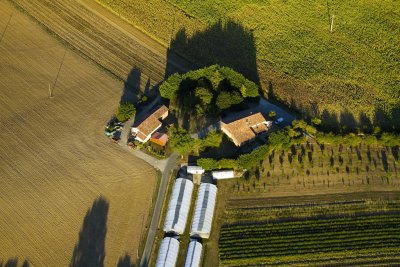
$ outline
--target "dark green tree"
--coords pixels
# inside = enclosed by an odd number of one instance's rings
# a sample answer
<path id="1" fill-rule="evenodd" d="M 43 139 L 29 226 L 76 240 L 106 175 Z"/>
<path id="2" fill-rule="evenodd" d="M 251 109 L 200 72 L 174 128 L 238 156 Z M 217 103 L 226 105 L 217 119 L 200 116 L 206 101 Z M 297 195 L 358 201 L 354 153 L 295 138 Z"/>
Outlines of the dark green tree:
<path id="1" fill-rule="evenodd" d="M 186 154 L 192 151 L 197 147 L 195 141 L 192 137 L 191 139 L 189 132 L 184 129 L 180 128 L 171 127 L 168 132 L 169 132 L 169 142 L 172 149 L 172 150 L 177 152 L 182 155 Z"/>
<path id="2" fill-rule="evenodd" d="M 117 110 L 117 114 L 116 116 L 119 122 L 124 122 L 134 115 L 136 111 L 135 106 L 131 103 L 123 103 L 122 105 L 121 103 Z"/>

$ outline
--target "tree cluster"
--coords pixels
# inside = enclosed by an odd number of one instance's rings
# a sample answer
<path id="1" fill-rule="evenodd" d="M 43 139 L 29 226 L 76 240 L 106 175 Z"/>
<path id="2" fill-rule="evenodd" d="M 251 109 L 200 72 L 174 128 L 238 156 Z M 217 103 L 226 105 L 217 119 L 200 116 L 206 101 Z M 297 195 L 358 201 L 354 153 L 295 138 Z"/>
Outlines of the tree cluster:
<path id="1" fill-rule="evenodd" d="M 253 82 L 247 79 L 241 74 L 227 67 L 222 67 L 218 65 L 212 65 L 212 66 L 188 72 L 184 74 L 180 74 L 176 73 L 172 75 L 160 85 L 160 92 L 162 97 L 170 100 L 170 109 L 182 111 L 196 117 L 207 116 L 216 116 L 222 111 L 234 106 L 241 104 L 247 98 L 255 98 L 259 96 L 259 90 L 257 85 Z"/>
<path id="2" fill-rule="evenodd" d="M 316 137 L 318 143 L 323 144 L 334 144 L 332 145 L 344 144 L 353 146 L 357 146 L 361 144 L 370 145 L 377 145 L 389 147 L 393 147 L 400 146 L 400 136 L 393 133 L 385 133 L 387 132 L 377 135 L 357 135 L 353 133 L 345 135 L 338 135 L 331 133 L 323 134 L 325 133 L 318 133 Z"/>
<path id="3" fill-rule="evenodd" d="M 197 153 L 204 150 L 208 147 L 218 147 L 222 141 L 222 132 L 210 131 L 204 139 L 195 139 L 191 137 L 188 131 L 182 128 L 172 127 L 169 130 L 169 140 L 170 146 L 173 151 L 177 152 L 182 155 L 187 154 L 192 152 Z"/>

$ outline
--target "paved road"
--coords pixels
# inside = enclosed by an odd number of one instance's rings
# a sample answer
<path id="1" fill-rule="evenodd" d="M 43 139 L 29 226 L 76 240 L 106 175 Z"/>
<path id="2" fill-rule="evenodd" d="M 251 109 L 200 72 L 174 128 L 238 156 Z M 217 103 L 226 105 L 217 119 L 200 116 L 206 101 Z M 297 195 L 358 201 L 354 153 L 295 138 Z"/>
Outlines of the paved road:
<path id="1" fill-rule="evenodd" d="M 165 196 L 168 182 L 171 171 L 176 165 L 176 160 L 177 162 L 178 155 L 174 153 L 169 157 L 167 161 L 162 175 L 159 189 L 157 197 L 150 226 L 146 240 L 145 247 L 141 258 L 140 267 L 147 267 L 149 262 L 156 232 L 157 232 L 158 225 L 161 215 L 162 206 Z"/>

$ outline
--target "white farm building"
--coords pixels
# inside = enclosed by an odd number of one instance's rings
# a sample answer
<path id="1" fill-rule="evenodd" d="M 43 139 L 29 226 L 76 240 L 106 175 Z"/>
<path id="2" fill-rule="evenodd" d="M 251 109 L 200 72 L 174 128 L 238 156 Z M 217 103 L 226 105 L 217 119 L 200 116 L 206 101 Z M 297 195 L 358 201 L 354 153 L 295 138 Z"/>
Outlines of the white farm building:
<path id="1" fill-rule="evenodd" d="M 160 247 L 158 256 L 157 261 L 155 266 L 158 267 L 175 267 L 178 255 L 179 249 L 179 241 L 176 239 L 169 237 L 165 237 L 162 241 Z"/>
<path id="2" fill-rule="evenodd" d="M 187 166 L 187 172 L 191 174 L 203 174 L 205 171 L 202 167 L 198 166 Z"/>
<path id="3" fill-rule="evenodd" d="M 213 171 L 212 174 L 213 179 L 218 180 L 223 179 L 227 179 L 234 178 L 234 171 L 232 170 L 224 170 L 220 171 Z"/>
<path id="4" fill-rule="evenodd" d="M 166 218 L 163 230 L 168 233 L 169 232 L 179 234 L 183 234 L 185 229 L 188 215 L 191 202 L 192 193 L 193 189 L 193 182 L 187 179 L 177 178 L 175 182 L 171 196 L 166 216 Z"/>
<path id="5" fill-rule="evenodd" d="M 197 237 L 205 238 L 205 239 L 209 238 L 210 233 L 211 229 L 214 212 L 215 204 L 216 204 L 217 188 L 215 185 L 208 183 L 201 183 L 199 189 L 198 198 L 197 198 L 193 220 L 191 228 L 190 236 Z"/>
<path id="6" fill-rule="evenodd" d="M 185 267 L 199 267 L 201 262 L 202 248 L 202 244 L 199 242 L 195 240 L 191 240 L 193 241 L 190 241 L 186 257 L 185 262 Z"/>

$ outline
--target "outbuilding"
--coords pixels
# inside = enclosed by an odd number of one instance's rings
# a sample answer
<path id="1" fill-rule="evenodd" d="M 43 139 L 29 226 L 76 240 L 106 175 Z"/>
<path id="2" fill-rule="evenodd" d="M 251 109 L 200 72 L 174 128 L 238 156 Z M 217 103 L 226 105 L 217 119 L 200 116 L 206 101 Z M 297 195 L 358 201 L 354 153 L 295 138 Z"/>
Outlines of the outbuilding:
<path id="1" fill-rule="evenodd" d="M 187 179 L 182 178 L 178 178 L 175 182 L 172 193 L 166 216 L 166 218 L 163 230 L 167 233 L 183 234 L 185 229 L 190 206 L 193 188 L 193 182 Z"/>
<path id="2" fill-rule="evenodd" d="M 166 106 L 162 105 L 154 110 L 151 114 L 147 116 L 144 120 L 140 121 L 135 121 L 133 126 L 131 130 L 132 134 L 135 138 L 135 140 L 139 141 L 141 143 L 145 143 L 151 138 L 152 134 L 156 132 L 162 125 L 162 120 L 164 120 L 168 115 L 168 109 Z"/>
<path id="3" fill-rule="evenodd" d="M 160 247 L 158 256 L 157 261 L 155 266 L 158 267 L 175 267 L 179 251 L 179 242 L 177 239 L 169 237 L 165 237 L 162 241 Z"/>
<path id="4" fill-rule="evenodd" d="M 217 180 L 226 179 L 234 178 L 235 177 L 234 172 L 233 170 L 223 170 L 219 171 L 213 171 L 212 174 L 213 179 Z"/>
<path id="5" fill-rule="evenodd" d="M 187 166 L 187 172 L 191 174 L 203 174 L 205 170 L 202 167 L 198 166 Z"/>

